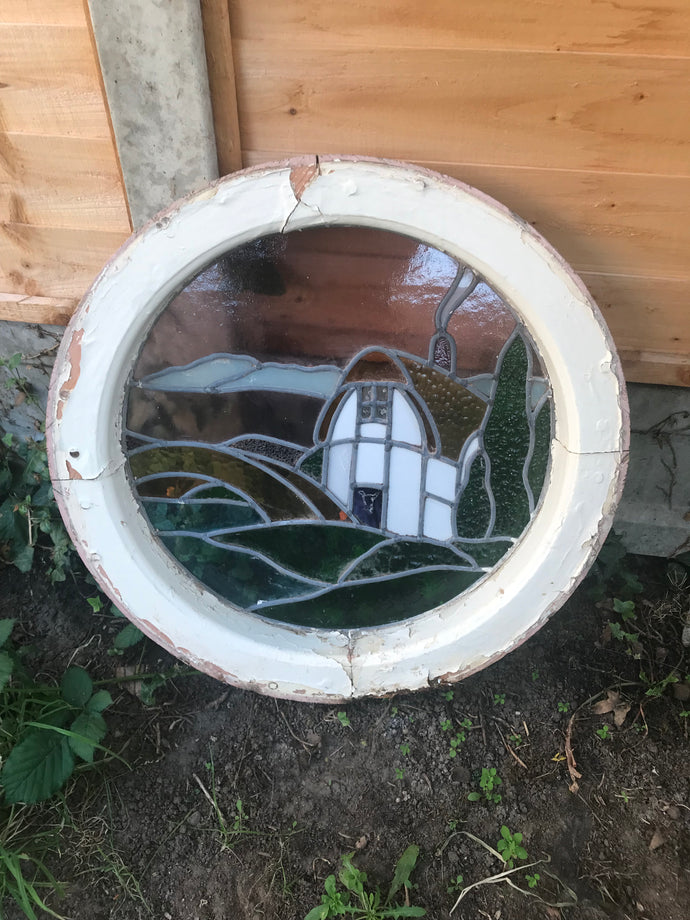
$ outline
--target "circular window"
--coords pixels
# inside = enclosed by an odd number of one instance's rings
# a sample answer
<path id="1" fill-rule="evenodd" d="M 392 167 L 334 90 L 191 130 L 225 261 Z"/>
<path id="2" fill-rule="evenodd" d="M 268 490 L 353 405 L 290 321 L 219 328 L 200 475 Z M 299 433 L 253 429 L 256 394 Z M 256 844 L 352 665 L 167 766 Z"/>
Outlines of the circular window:
<path id="1" fill-rule="evenodd" d="M 627 444 L 625 391 L 614 349 L 599 313 L 576 277 L 538 234 L 498 204 L 460 183 L 419 169 L 377 160 L 302 160 L 238 173 L 173 207 L 133 237 L 108 265 L 84 300 L 66 333 L 54 372 L 49 410 L 49 448 L 56 495 L 76 545 L 105 592 L 143 631 L 174 653 L 222 680 L 281 696 L 324 701 L 422 687 L 435 680 L 456 680 L 488 664 L 530 635 L 575 587 L 606 535 L 622 486 Z"/>

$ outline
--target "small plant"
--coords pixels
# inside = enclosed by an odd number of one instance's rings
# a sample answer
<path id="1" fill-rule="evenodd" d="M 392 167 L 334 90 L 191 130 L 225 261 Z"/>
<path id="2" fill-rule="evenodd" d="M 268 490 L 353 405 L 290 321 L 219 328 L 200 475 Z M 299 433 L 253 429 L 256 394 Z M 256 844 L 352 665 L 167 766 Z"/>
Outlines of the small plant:
<path id="1" fill-rule="evenodd" d="M 462 890 L 464 886 L 464 878 L 462 874 L 458 874 L 451 882 L 447 887 L 448 894 L 455 894 Z"/>
<path id="2" fill-rule="evenodd" d="M 522 743 L 522 736 L 518 733 L 514 732 L 509 735 L 509 741 L 511 741 L 515 747 L 519 747 Z"/>
<path id="3" fill-rule="evenodd" d="M 452 720 L 450 719 L 445 719 L 441 721 L 441 730 L 445 732 L 450 730 L 452 727 Z"/>
<path id="4" fill-rule="evenodd" d="M 321 899 L 321 904 L 309 911 L 304 920 L 326 920 L 333 917 L 349 916 L 356 920 L 397 920 L 401 918 L 426 916 L 426 910 L 420 907 L 396 905 L 393 900 L 401 890 L 410 888 L 410 878 L 419 854 L 419 848 L 415 845 L 410 845 L 404 852 L 397 863 L 389 892 L 384 901 L 380 888 L 376 886 L 373 890 L 369 887 L 366 873 L 356 867 L 353 863 L 354 853 L 344 855 L 341 859 L 341 867 L 337 877 L 333 874 L 327 877 L 324 884 L 325 892 Z M 338 891 L 338 881 L 344 890 Z"/>
<path id="5" fill-rule="evenodd" d="M 47 800 L 61 790 L 76 768 L 78 759 L 90 765 L 107 729 L 102 714 L 113 701 L 106 690 L 95 691 L 90 676 L 81 668 L 71 667 L 66 670 L 59 686 L 35 681 L 25 666 L 21 650 L 14 648 L 10 638 L 15 621 L 4 618 L 0 623 L 0 762 L 3 766 L 0 777 L 0 917 L 4 916 L 3 906 L 6 899 L 12 899 L 30 920 L 36 920 L 36 909 L 56 917 L 60 916 L 45 904 L 45 899 L 50 892 L 60 894 L 62 888 L 46 866 L 45 858 L 60 851 L 60 828 L 50 830 L 28 805 Z"/>
<path id="6" fill-rule="evenodd" d="M 337 714 L 337 718 L 340 724 L 344 728 L 351 728 L 351 723 L 345 711 L 338 711 Z"/>
<path id="7" fill-rule="evenodd" d="M 596 734 L 602 741 L 606 741 L 611 739 L 610 728 L 608 724 L 604 724 L 602 727 L 596 730 Z"/>
<path id="8" fill-rule="evenodd" d="M 557 706 L 559 712 L 562 713 L 567 713 L 569 710 L 569 704 L 565 702 L 559 702 Z"/>
<path id="9" fill-rule="evenodd" d="M 540 679 L 540 674 L 539 670 L 536 668 L 532 670 L 531 677 L 533 682 L 535 682 Z"/>
<path id="10" fill-rule="evenodd" d="M 65 581 L 72 545 L 65 529 L 54 499 L 50 478 L 45 443 L 30 439 L 17 439 L 9 432 L 0 439 L 0 560 L 13 565 L 23 572 L 32 570 L 36 549 L 47 552 L 49 564 L 48 574 L 52 581 Z"/>
<path id="11" fill-rule="evenodd" d="M 395 771 L 396 779 L 401 780 L 404 778 L 405 772 L 403 768 L 399 767 L 395 767 Z"/>
<path id="12" fill-rule="evenodd" d="M 454 691 L 450 690 L 444 693 L 443 696 L 446 701 L 451 702 L 454 698 Z"/>
<path id="13" fill-rule="evenodd" d="M 106 723 L 101 713 L 111 705 L 113 699 L 105 689 L 94 692 L 92 679 L 84 669 L 72 666 L 66 670 L 59 687 L 35 683 L 27 673 L 18 655 L 9 643 L 14 620 L 1 620 L 0 625 L 0 719 L 3 728 L 0 737 L 0 758 L 3 764 L 0 776 L 5 801 L 9 804 L 23 803 L 30 804 L 47 800 L 61 789 L 75 770 L 77 758 L 87 763 L 93 763 L 94 754 L 106 732 Z"/>
<path id="14" fill-rule="evenodd" d="M 404 743 L 400 745 L 399 749 L 402 755 L 407 757 L 410 753 L 410 746 L 408 743 Z"/>
<path id="15" fill-rule="evenodd" d="M 540 879 L 540 874 L 536 872 L 533 875 L 527 874 L 526 873 L 525 878 L 527 882 L 529 888 L 532 889 L 536 888 L 538 886 Z"/>
<path id="16" fill-rule="evenodd" d="M 505 863 L 507 868 L 512 869 L 516 859 L 525 860 L 529 857 L 526 850 L 522 845 L 523 833 L 518 833 L 512 834 L 506 825 L 501 826 L 501 838 L 497 844 L 497 850 L 501 855 Z"/>
<path id="17" fill-rule="evenodd" d="M 456 732 L 455 736 L 451 738 L 450 743 L 449 757 L 454 758 L 457 756 L 458 750 L 467 739 L 466 730 L 472 728 L 472 723 L 470 719 L 466 717 L 460 722 L 460 729 Z"/>
<path id="18" fill-rule="evenodd" d="M 615 613 L 619 614 L 624 622 L 635 619 L 635 603 L 631 600 L 624 601 L 618 598 L 613 598 L 613 608 Z"/>
<path id="19" fill-rule="evenodd" d="M 472 802 L 480 801 L 482 797 L 492 804 L 497 804 L 501 802 L 502 796 L 494 791 L 498 786 L 502 785 L 502 779 L 497 774 L 496 768 L 483 768 L 479 782 L 481 792 L 471 792 L 468 796 L 468 800 Z"/>
<path id="20" fill-rule="evenodd" d="M 20 373 L 19 368 L 25 357 L 20 353 L 16 353 L 7 358 L 0 357 L 0 368 L 7 370 L 7 377 L 3 385 L 5 389 L 16 389 L 18 395 L 20 394 L 27 402 L 36 403 L 37 401 L 32 389 L 30 382 Z"/>
<path id="21" fill-rule="evenodd" d="M 495 705 L 505 705 L 505 693 L 494 693 L 493 697 L 493 701 Z"/>
<path id="22" fill-rule="evenodd" d="M 645 672 L 640 670 L 640 679 L 643 684 L 648 685 L 644 695 L 650 698 L 657 699 L 663 696 L 668 687 L 679 682 L 680 678 L 676 671 L 672 671 L 663 678 L 655 682 L 650 679 Z"/>

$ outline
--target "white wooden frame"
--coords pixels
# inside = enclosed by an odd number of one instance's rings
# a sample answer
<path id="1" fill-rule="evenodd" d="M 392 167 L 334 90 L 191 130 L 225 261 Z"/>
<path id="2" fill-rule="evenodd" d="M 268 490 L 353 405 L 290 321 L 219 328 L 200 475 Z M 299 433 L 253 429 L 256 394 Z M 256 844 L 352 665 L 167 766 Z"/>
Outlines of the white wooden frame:
<path id="1" fill-rule="evenodd" d="M 458 680 L 494 661 L 527 638 L 564 602 L 592 562 L 607 533 L 622 489 L 627 456 L 627 400 L 618 358 L 602 317 L 578 278 L 535 231 L 495 201 L 457 181 L 403 164 L 358 158 L 303 158 L 235 174 L 176 205 L 146 226 L 116 254 L 90 289 L 66 332 L 54 370 L 48 416 L 49 457 L 56 495 L 69 530 L 87 566 L 116 605 L 150 637 L 182 659 L 226 682 L 282 697 L 328 702 Z M 486 577 L 450 602 L 407 621 L 368 629 L 321 630 L 276 623 L 234 607 L 201 585 L 176 562 L 153 535 L 131 487 L 121 441 L 124 390 L 139 347 L 159 312 L 186 281 L 229 248 L 265 234 L 325 225 L 362 225 L 411 235 L 475 267 L 520 316 L 536 344 L 553 389 L 555 432 L 548 479 L 537 514 L 517 544 Z"/>

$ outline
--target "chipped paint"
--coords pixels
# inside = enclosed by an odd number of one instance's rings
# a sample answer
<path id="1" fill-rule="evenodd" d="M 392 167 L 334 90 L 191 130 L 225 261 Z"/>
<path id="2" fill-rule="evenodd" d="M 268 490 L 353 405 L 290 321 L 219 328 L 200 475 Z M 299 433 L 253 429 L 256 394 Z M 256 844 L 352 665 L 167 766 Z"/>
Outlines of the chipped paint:
<path id="1" fill-rule="evenodd" d="M 68 473 L 69 479 L 74 480 L 80 480 L 83 478 L 79 472 L 74 468 L 70 461 L 66 461 L 66 466 Z"/>
<path id="2" fill-rule="evenodd" d="M 83 327 L 75 331 L 70 340 L 67 349 L 67 354 L 66 363 L 69 369 L 69 373 L 67 379 L 60 388 L 59 393 L 59 399 L 57 404 L 56 417 L 59 422 L 62 418 L 64 410 L 64 404 L 67 399 L 79 380 L 81 359 L 81 345 L 84 333 Z"/>
<path id="3" fill-rule="evenodd" d="M 299 163 L 292 166 L 289 176 L 290 185 L 293 193 L 297 201 L 301 201 L 304 192 L 311 183 L 319 174 L 319 160 L 316 158 L 304 163 Z"/>

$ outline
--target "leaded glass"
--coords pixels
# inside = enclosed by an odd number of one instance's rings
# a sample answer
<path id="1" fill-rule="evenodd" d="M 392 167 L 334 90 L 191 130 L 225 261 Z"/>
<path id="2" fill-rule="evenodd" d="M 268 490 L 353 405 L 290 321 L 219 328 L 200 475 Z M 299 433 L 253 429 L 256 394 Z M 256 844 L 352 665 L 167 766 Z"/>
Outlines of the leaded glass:
<path id="1" fill-rule="evenodd" d="M 377 625 L 417 615 L 459 596 L 498 565 L 534 517 L 547 473 L 552 433 L 551 389 L 531 338 L 501 295 L 475 269 L 426 244 L 388 231 L 344 227 L 311 229 L 264 237 L 227 252 L 186 285 L 160 314 L 138 354 L 126 401 L 124 445 L 134 488 L 152 529 L 173 557 L 191 574 L 223 598 L 256 615 L 299 625 L 346 628 Z"/>

